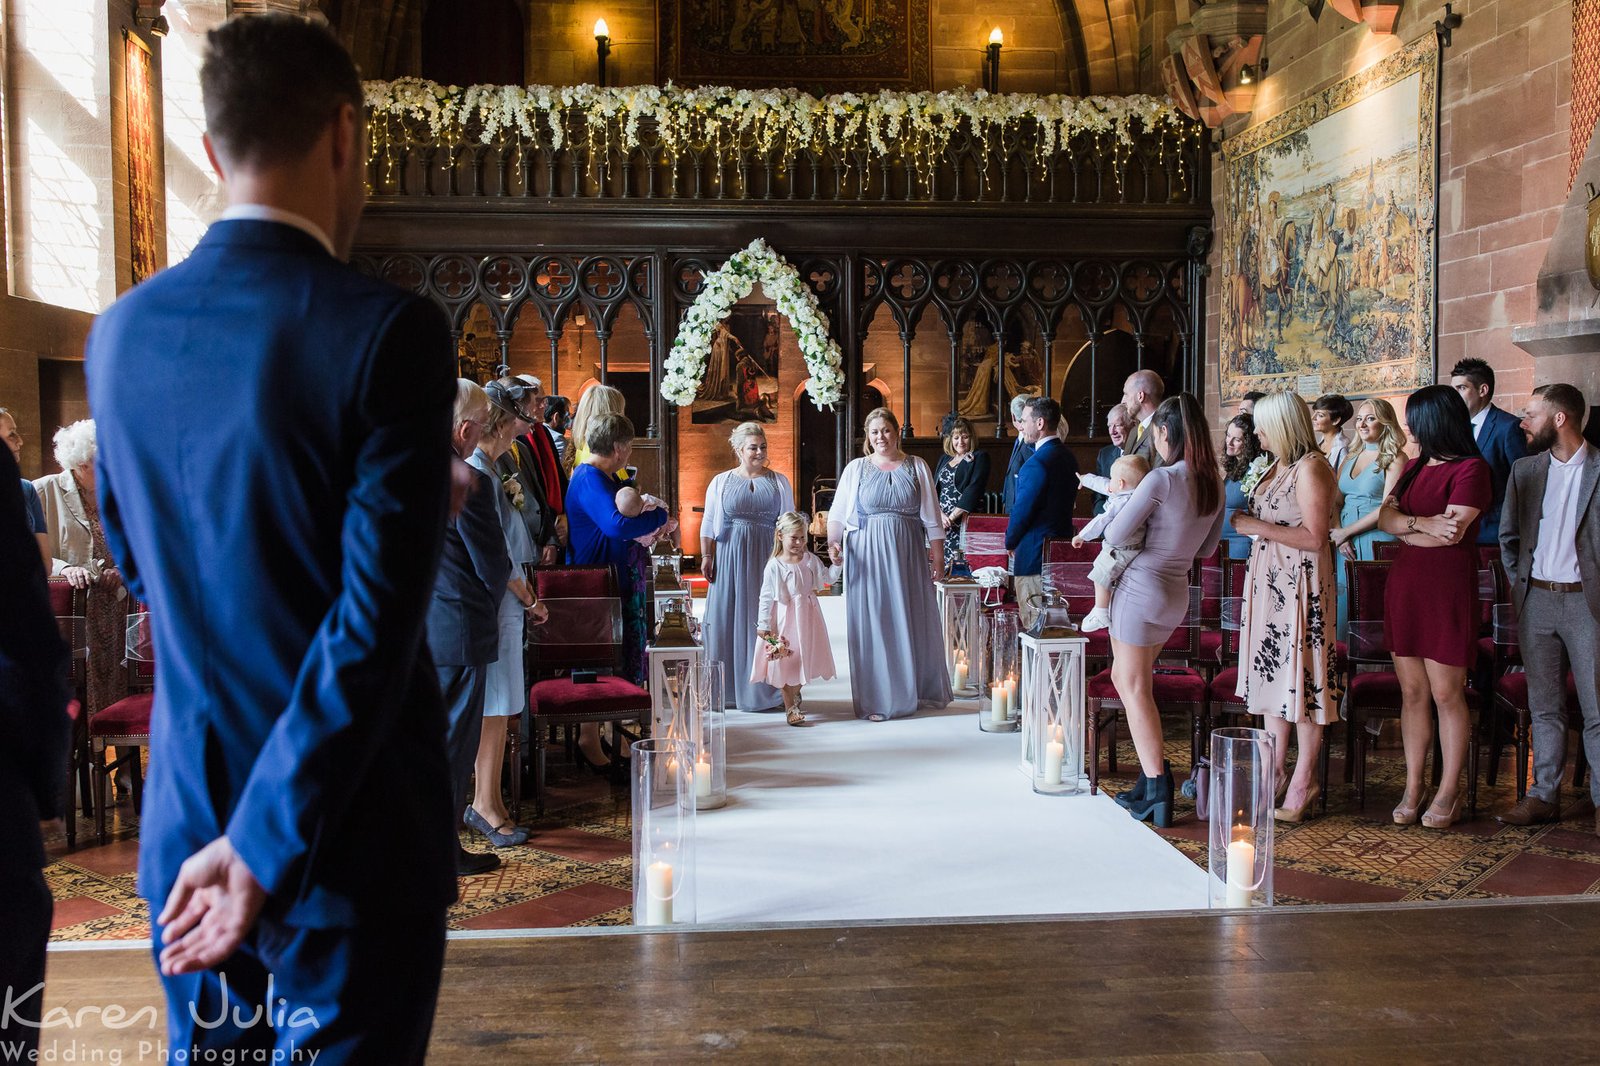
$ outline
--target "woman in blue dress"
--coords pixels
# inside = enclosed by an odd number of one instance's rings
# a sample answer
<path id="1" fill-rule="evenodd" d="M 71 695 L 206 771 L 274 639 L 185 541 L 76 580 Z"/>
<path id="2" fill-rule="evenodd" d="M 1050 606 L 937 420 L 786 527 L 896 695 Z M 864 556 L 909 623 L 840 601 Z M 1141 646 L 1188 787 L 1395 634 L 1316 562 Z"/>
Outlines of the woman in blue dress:
<path id="1" fill-rule="evenodd" d="M 1224 512 L 1222 541 L 1228 557 L 1235 559 L 1247 559 L 1250 553 L 1251 538 L 1233 531 L 1234 514 L 1247 508 L 1247 495 L 1242 488 L 1242 481 L 1255 459 L 1263 453 L 1256 433 L 1253 414 L 1242 413 L 1233 417 L 1226 425 L 1222 465 L 1224 489 Z"/>
<path id="2" fill-rule="evenodd" d="M 755 648 L 763 572 L 772 552 L 777 517 L 794 509 L 793 491 L 788 478 L 768 467 L 768 443 L 760 423 L 746 421 L 735 428 L 729 440 L 740 465 L 713 477 L 707 489 L 700 533 L 703 574 L 709 583 L 704 624 L 706 662 L 722 662 L 726 702 L 744 711 L 776 711 L 783 708 L 781 690 L 750 680 Z"/>
<path id="3" fill-rule="evenodd" d="M 943 525 L 931 471 L 922 459 L 901 452 L 899 423 L 887 408 L 877 408 L 866 417 L 866 455 L 850 462 L 842 473 L 829 515 L 828 536 L 831 560 L 845 566 L 847 629 L 853 707 L 857 717 L 875 721 L 912 715 L 920 708 L 946 707 L 952 697 L 933 582 L 944 576 Z"/>
<path id="4" fill-rule="evenodd" d="M 1338 470 L 1338 488 L 1343 497 L 1338 526 L 1329 533 L 1335 550 L 1344 561 L 1375 559 L 1374 544 L 1395 539 L 1378 529 L 1379 510 L 1385 498 L 1393 493 L 1405 464 L 1404 447 L 1405 439 L 1394 410 L 1386 400 L 1374 398 L 1360 402 L 1354 420 L 1357 444 Z M 1344 641 L 1348 636 L 1349 592 L 1347 565 L 1342 560 L 1337 568 L 1339 597 L 1338 636 Z"/>

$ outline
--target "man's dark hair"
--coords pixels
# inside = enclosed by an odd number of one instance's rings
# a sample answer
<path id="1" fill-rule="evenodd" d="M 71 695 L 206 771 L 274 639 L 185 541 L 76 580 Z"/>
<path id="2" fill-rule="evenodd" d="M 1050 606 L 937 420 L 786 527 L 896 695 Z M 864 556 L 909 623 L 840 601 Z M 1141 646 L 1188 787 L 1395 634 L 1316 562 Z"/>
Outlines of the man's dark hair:
<path id="1" fill-rule="evenodd" d="M 1469 357 L 1460 360 L 1454 365 L 1450 373 L 1451 377 L 1465 377 L 1476 387 L 1488 386 L 1491 397 L 1495 389 L 1495 375 L 1489 364 L 1480 358 Z"/>
<path id="2" fill-rule="evenodd" d="M 1542 398 L 1549 406 L 1565 413 L 1575 429 L 1581 429 L 1587 410 L 1586 401 L 1581 391 L 1572 385 L 1563 383 L 1551 383 L 1533 389 L 1533 395 Z"/>
<path id="3" fill-rule="evenodd" d="M 1044 423 L 1044 428 L 1047 433 L 1053 434 L 1056 430 L 1061 418 L 1061 409 L 1059 403 L 1051 397 L 1045 396 L 1038 396 L 1029 400 L 1026 408 L 1030 416 L 1042 419 Z"/>
<path id="4" fill-rule="evenodd" d="M 566 397 L 557 395 L 546 395 L 543 400 L 543 417 L 547 422 L 558 415 L 564 417 L 568 416 L 570 411 L 570 403 Z"/>
<path id="5" fill-rule="evenodd" d="M 200 74 L 207 133 L 225 163 L 249 166 L 271 166 L 299 159 L 309 151 L 342 104 L 350 103 L 360 116 L 365 103 L 359 74 L 349 54 L 327 28 L 291 14 L 264 14 L 234 17 L 207 34 L 207 44 Z"/>
<path id="6" fill-rule="evenodd" d="M 1255 403 L 1265 398 L 1266 394 L 1261 391 L 1253 390 L 1244 394 L 1241 400 Z"/>

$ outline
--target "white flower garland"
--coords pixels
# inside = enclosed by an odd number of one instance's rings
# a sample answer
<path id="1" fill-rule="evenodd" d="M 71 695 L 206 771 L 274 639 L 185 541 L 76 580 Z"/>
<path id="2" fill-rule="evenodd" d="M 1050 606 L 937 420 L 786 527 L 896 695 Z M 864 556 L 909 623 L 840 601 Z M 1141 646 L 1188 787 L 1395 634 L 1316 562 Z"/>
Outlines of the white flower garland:
<path id="1" fill-rule="evenodd" d="M 839 93 L 819 98 L 795 89 L 736 89 L 728 87 L 627 86 L 446 86 L 416 78 L 366 82 L 366 102 L 374 119 L 373 154 L 385 151 L 392 136 L 405 137 L 404 120 L 425 124 L 434 141 L 461 144 L 469 134 L 484 144 L 535 143 L 558 151 L 573 133 L 567 124 L 572 117 L 583 118 L 582 135 L 590 147 L 636 149 L 642 120 L 653 120 L 664 146 L 675 152 L 688 145 L 741 146 L 764 153 L 779 148 L 786 159 L 801 149 L 865 150 L 877 158 L 894 151 L 935 161 L 962 126 L 987 145 L 1026 119 L 1037 125 L 1033 148 L 1041 164 L 1080 132 L 1110 139 L 1114 154 L 1132 149 L 1136 132 L 1197 136 L 1198 125 L 1185 118 L 1167 98 L 1146 95 L 1073 97 L 1057 94 L 994 94 L 962 88 L 932 92 Z"/>
<path id="2" fill-rule="evenodd" d="M 769 247 L 763 239 L 757 238 L 749 246 L 733 254 L 721 268 L 705 276 L 703 288 L 685 315 L 663 368 L 661 395 L 679 407 L 693 403 L 705 373 L 714 332 L 736 302 L 749 294 L 758 282 L 792 325 L 810 376 L 807 389 L 817 407 L 830 407 L 840 400 L 843 382 L 841 349 L 829 334 L 829 323 L 813 292 L 806 286 L 793 266 Z"/>

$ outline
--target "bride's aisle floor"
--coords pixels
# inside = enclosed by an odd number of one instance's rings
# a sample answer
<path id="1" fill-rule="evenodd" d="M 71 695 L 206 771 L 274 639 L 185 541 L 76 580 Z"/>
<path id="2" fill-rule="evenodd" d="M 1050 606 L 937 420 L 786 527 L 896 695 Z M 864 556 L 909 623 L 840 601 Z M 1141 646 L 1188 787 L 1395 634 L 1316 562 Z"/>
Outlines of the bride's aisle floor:
<path id="1" fill-rule="evenodd" d="M 1105 794 L 1066 797 L 1037 797 L 1019 769 L 1020 735 L 980 733 L 974 700 L 884 723 L 857 721 L 851 710 L 843 598 L 823 598 L 840 678 L 806 687 L 807 727 L 788 727 L 781 714 L 729 713 L 727 741 L 729 804 L 696 816 L 699 921 L 704 922 L 818 921 L 1161 910 L 1205 907 L 1205 874 L 1157 834 L 1135 822 Z"/>

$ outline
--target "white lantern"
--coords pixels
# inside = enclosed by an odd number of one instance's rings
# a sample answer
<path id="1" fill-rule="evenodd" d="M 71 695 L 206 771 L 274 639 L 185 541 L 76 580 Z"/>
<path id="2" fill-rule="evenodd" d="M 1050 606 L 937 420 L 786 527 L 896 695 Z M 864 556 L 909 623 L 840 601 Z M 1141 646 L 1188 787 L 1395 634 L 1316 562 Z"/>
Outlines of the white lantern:
<path id="1" fill-rule="evenodd" d="M 1070 795 L 1079 792 L 1083 780 L 1086 733 L 1086 660 L 1087 638 L 1073 629 L 1046 627 L 1035 633 L 1021 634 L 1022 768 L 1040 795 Z"/>
<path id="2" fill-rule="evenodd" d="M 980 675 L 984 672 L 976 655 L 981 657 L 979 610 L 981 588 L 969 578 L 952 578 L 935 582 L 942 621 L 947 670 L 951 678 L 953 695 L 957 698 L 977 697 Z"/>
<path id="3" fill-rule="evenodd" d="M 704 660 L 704 649 L 689 637 L 686 625 L 663 626 L 658 629 L 657 641 L 647 646 L 648 668 L 648 686 L 651 697 L 651 735 L 661 737 L 669 735 L 667 727 L 676 710 L 674 700 L 677 694 L 679 671 L 684 664 L 698 664 Z"/>

